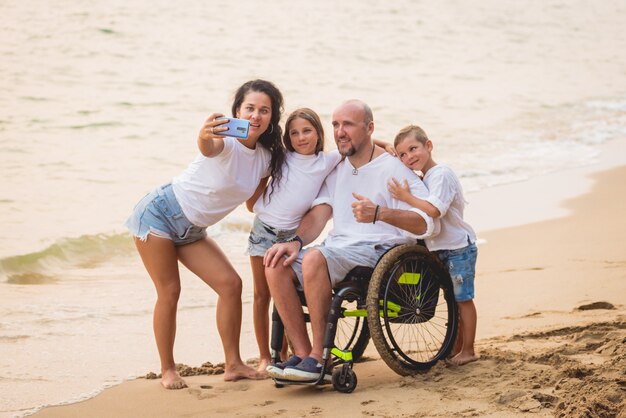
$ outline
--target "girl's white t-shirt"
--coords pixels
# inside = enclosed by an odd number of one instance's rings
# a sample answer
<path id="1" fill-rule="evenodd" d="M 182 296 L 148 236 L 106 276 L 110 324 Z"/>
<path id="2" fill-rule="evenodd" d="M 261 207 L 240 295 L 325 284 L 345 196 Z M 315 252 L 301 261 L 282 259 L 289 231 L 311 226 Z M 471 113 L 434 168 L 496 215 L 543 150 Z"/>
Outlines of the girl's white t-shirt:
<path id="1" fill-rule="evenodd" d="M 311 204 L 317 196 L 321 186 L 327 176 L 341 160 L 341 156 L 337 150 L 328 153 L 320 152 L 316 155 L 303 155 L 293 152 L 287 152 L 281 180 L 270 196 L 270 189 L 258 199 L 254 206 L 253 210 L 262 222 L 275 228 L 288 230 L 297 228 L 304 214 L 311 208 Z"/>
<path id="2" fill-rule="evenodd" d="M 249 149 L 236 139 L 231 137 L 224 137 L 224 148 L 221 153 L 214 157 L 209 158 L 201 154 L 194 160 L 182 174 L 174 178 L 172 182 L 174 193 L 186 217 L 196 226 L 207 227 L 216 223 L 242 203 L 252 196 L 262 178 L 269 176 L 271 153 L 258 143 L 255 149 Z"/>
<path id="3" fill-rule="evenodd" d="M 432 251 L 441 250 L 452 250 L 462 248 L 476 241 L 476 234 L 472 228 L 463 218 L 465 202 L 462 187 L 459 180 L 451 168 L 445 165 L 439 164 L 427 171 L 423 180 L 429 191 L 429 195 L 425 200 L 429 202 L 440 211 L 440 232 L 431 238 L 425 240 L 428 249 Z"/>

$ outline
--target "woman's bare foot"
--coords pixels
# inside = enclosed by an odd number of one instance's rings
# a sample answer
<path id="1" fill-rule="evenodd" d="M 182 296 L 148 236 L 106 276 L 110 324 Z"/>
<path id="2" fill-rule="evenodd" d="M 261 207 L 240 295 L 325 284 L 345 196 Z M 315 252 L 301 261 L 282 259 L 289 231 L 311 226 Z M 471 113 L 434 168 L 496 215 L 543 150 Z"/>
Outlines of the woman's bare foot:
<path id="1" fill-rule="evenodd" d="M 460 352 L 449 360 L 450 363 L 456 366 L 459 366 L 464 365 L 468 363 L 473 362 L 479 359 L 479 356 L 475 355 L 476 354 Z"/>
<path id="2" fill-rule="evenodd" d="M 161 384 L 167 389 L 179 389 L 186 388 L 187 386 L 186 382 L 182 379 L 178 372 L 174 369 L 169 369 L 162 372 Z"/>
<path id="3" fill-rule="evenodd" d="M 267 375 L 263 375 L 252 368 L 244 364 L 239 364 L 237 365 L 229 366 L 225 369 L 224 378 L 225 381 L 235 381 L 243 379 L 249 379 L 258 380 L 263 379 L 267 377 Z"/>

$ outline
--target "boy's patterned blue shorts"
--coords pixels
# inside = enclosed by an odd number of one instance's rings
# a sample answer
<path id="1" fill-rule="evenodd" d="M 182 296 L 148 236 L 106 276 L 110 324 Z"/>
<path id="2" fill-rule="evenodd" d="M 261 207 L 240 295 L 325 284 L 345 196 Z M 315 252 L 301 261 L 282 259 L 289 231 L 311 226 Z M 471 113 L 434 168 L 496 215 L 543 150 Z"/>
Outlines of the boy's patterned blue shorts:
<path id="1" fill-rule="evenodd" d="M 467 246 L 459 249 L 451 250 L 444 250 L 436 251 L 437 255 L 449 272 L 453 283 L 455 299 L 458 302 L 464 302 L 474 299 L 474 289 L 475 271 L 477 256 L 477 248 L 475 244 L 470 244 Z"/>

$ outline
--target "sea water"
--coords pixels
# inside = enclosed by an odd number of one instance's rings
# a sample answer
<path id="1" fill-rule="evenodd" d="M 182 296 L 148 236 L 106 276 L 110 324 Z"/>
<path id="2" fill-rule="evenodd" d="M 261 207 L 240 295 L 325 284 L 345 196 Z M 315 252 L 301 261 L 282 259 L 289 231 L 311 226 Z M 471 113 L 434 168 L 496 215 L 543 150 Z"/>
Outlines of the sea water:
<path id="1" fill-rule="evenodd" d="M 38 2 L 30 0 L 7 0 L 0 3 L 0 317 L 0 416 L 25 415 L 43 406 L 83 399 L 110 385 L 160 368 L 150 322 L 156 294 L 122 225 L 135 203 L 148 191 L 178 174 L 197 155 L 196 136 L 204 120 L 213 112 L 229 113 L 233 93 L 240 84 L 252 78 L 272 79 L 285 95 L 285 111 L 307 105 L 320 113 L 326 129 L 328 149 L 333 147 L 330 119 L 333 109 L 346 99 L 359 98 L 372 105 L 378 138 L 391 140 L 398 129 L 409 123 L 421 124 L 434 142 L 436 160 L 454 167 L 468 192 L 596 162 L 601 144 L 626 138 L 626 39 L 623 35 L 626 5 L 618 0 L 598 2 L 553 0 L 522 2 L 489 0 L 481 2 L 374 1 L 362 0 L 197 2 L 186 0 L 174 2 L 135 0 Z M 224 359 L 215 325 L 215 294 L 197 278 L 183 270 L 175 353 L 177 361 L 193 365 Z M 241 347 L 244 359 L 258 355 L 251 323 L 252 282 L 244 247 L 253 216 L 240 208 L 208 230 L 228 255 L 244 281 L 244 318 Z"/>

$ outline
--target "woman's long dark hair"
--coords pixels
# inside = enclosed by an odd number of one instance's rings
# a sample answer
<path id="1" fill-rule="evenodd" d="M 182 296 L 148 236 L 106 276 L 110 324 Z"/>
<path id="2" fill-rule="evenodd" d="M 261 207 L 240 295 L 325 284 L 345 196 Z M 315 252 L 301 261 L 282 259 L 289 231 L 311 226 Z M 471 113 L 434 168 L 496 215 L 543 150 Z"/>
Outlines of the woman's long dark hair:
<path id="1" fill-rule="evenodd" d="M 268 188 L 270 189 L 269 198 L 280 181 L 282 177 L 282 167 L 285 160 L 285 149 L 281 139 L 282 137 L 282 129 L 279 124 L 283 110 L 283 97 L 280 91 L 273 83 L 264 80 L 256 79 L 244 83 L 236 92 L 232 107 L 232 111 L 233 117 L 235 117 L 243 102 L 246 95 L 251 91 L 264 93 L 271 99 L 271 119 L 269 128 L 262 133 L 258 141 L 263 147 L 269 151 L 271 155 L 270 168 L 270 175 L 272 178 Z M 264 197 L 267 191 L 267 187 L 264 194 Z"/>

